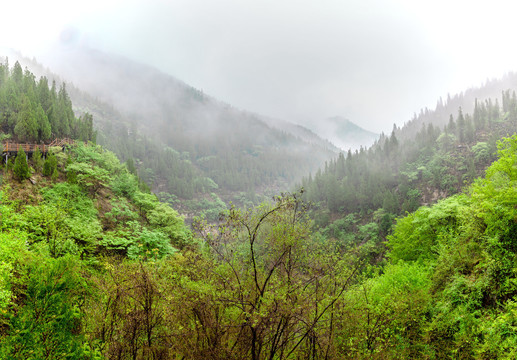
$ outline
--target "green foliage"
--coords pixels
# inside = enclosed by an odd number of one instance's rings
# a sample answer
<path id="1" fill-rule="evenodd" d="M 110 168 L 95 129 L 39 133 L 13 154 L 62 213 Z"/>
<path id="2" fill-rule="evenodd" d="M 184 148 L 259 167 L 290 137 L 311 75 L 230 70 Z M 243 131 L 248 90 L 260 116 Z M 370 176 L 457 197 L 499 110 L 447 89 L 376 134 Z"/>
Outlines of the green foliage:
<path id="1" fill-rule="evenodd" d="M 15 231 L 4 232 L 0 233 L 0 312 L 5 313 L 7 309 L 13 302 L 14 298 L 13 289 L 20 284 L 25 273 L 23 266 L 26 261 L 31 258 L 26 244 L 27 238 L 27 234 L 14 230 Z"/>
<path id="2" fill-rule="evenodd" d="M 485 340 L 481 346 L 476 351 L 476 356 L 480 358 L 505 359 L 513 359 L 517 357 L 517 307 L 514 300 L 509 300 L 497 315 L 493 315 L 485 319 L 479 323 L 479 332 L 483 334 Z"/>
<path id="3" fill-rule="evenodd" d="M 194 249 L 190 234 L 178 213 L 168 206 L 160 203 L 153 194 L 141 192 L 144 187 L 135 174 L 130 174 L 114 154 L 94 145 L 77 144 L 70 147 L 64 152 L 54 148 L 44 163 L 39 150 L 34 153 L 32 160 L 35 169 L 55 181 L 43 180 L 34 185 L 28 183 L 10 184 L 7 175 L 0 191 L 0 359 L 103 359 L 108 337 L 88 332 L 85 304 L 95 304 L 94 296 L 100 293 L 90 279 L 104 276 L 106 269 L 101 266 L 106 258 L 123 257 L 132 264 L 158 262 L 166 264 L 178 250 L 171 243 Z M 96 135 L 91 131 L 92 117 L 87 114 L 76 120 L 64 85 L 57 91 L 54 83 L 50 91 L 45 78 L 37 84 L 27 71 L 25 76 L 17 63 L 11 77 L 2 78 L 5 68 L 0 63 L 0 125 L 3 131 L 18 134 L 18 140 L 45 141 L 51 134 L 73 136 L 88 140 Z M 21 150 L 13 168 L 17 173 L 22 159 L 27 160 Z M 158 351 L 151 355 L 145 351 L 141 358 L 163 358 Z M 12 102 L 3 102 L 7 86 Z M 142 330 L 150 323 L 138 317 Z M 68 182 L 60 182 L 62 173 L 66 173 Z M 144 350 L 154 349 L 151 343 L 147 343 Z M 132 272 L 128 279 L 135 280 Z"/>
<path id="4" fill-rule="evenodd" d="M 77 185 L 73 186 L 66 183 L 60 183 L 49 189 L 45 189 L 43 195 L 46 201 L 44 205 L 25 207 L 23 229 L 27 232 L 32 243 L 42 241 L 47 244 L 50 255 L 54 257 L 64 256 L 66 254 L 80 254 L 81 256 L 90 255 L 94 252 L 98 239 L 101 235 L 102 228 L 97 217 L 97 212 L 91 200 L 81 193 Z"/>
<path id="5" fill-rule="evenodd" d="M 137 220 L 138 214 L 134 212 L 131 208 L 130 204 L 126 198 L 119 198 L 111 200 L 111 206 L 112 206 L 110 211 L 105 213 L 104 215 L 108 221 L 112 223 L 113 225 L 118 224 L 123 224 L 129 221 Z"/>
<path id="6" fill-rule="evenodd" d="M 406 263 L 401 261 L 395 265 L 388 265 L 383 270 L 383 274 L 366 280 L 346 293 L 343 308 L 340 315 L 348 319 L 338 326 L 336 337 L 342 352 L 351 358 L 376 358 L 399 359 L 422 358 L 422 353 L 426 348 L 422 337 L 425 327 L 425 317 L 430 298 L 429 290 L 431 283 L 429 276 L 429 269 L 418 264 L 412 263 Z"/>
<path id="7" fill-rule="evenodd" d="M 107 232 L 103 234 L 99 244 L 110 252 L 126 256 L 133 260 L 155 260 L 163 258 L 173 254 L 177 251 L 171 244 L 169 237 L 165 232 L 158 230 L 151 230 L 141 226 L 137 221 L 128 221 L 125 227 L 111 232 Z"/>
<path id="8" fill-rule="evenodd" d="M 436 253 L 439 240 L 444 241 L 451 237 L 456 235 L 458 231 L 458 219 L 468 204 L 468 200 L 465 196 L 457 195 L 441 201 L 431 207 L 421 207 L 415 212 L 397 220 L 397 224 L 393 229 L 392 235 L 388 236 L 388 241 L 387 245 L 390 250 L 389 256 L 395 264 L 398 260 L 410 261 L 428 261 L 436 259 Z"/>
<path id="9" fill-rule="evenodd" d="M 68 183 L 73 184 L 77 184 L 78 182 L 77 173 L 73 170 L 68 170 L 66 174 Z"/>
<path id="10" fill-rule="evenodd" d="M 207 220 L 214 223 L 218 221 L 221 215 L 228 211 L 227 206 L 214 192 L 210 194 L 211 199 L 204 198 L 202 199 L 192 200 L 184 202 L 186 207 L 191 211 L 203 217 Z"/>
<path id="11" fill-rule="evenodd" d="M 183 329 L 187 343 L 181 345 L 181 352 L 193 358 L 199 358 L 211 351 L 237 358 L 278 358 L 303 357 L 310 354 L 318 359 L 329 351 L 336 356 L 332 345 L 333 331 L 327 325 L 336 314 L 333 305 L 338 303 L 347 289 L 356 265 L 347 256 L 339 255 L 334 244 L 318 244 L 310 240 L 310 223 L 306 217 L 304 205 L 294 196 L 278 197 L 274 204 L 263 204 L 256 208 L 243 211 L 233 207 L 215 232 L 203 226 L 198 230 L 203 234 L 211 256 L 193 268 L 184 267 L 185 275 L 173 281 L 185 289 L 178 301 L 207 322 L 190 322 L 188 312 L 178 312 L 178 322 L 192 324 Z M 210 350 L 207 346 L 207 340 L 213 336 L 212 330 L 227 329 L 216 348 Z M 200 338 L 193 335 L 204 329 L 209 330 Z M 189 298 L 196 293 L 197 302 Z"/>
<path id="12" fill-rule="evenodd" d="M 126 161 L 126 167 L 129 172 L 130 173 L 136 175 L 137 175 L 137 171 L 134 160 L 135 159 L 131 158 Z"/>
<path id="13" fill-rule="evenodd" d="M 444 132 L 438 137 L 436 141 L 439 147 L 439 149 L 445 152 L 450 151 L 454 145 L 457 139 L 454 135 L 446 132 Z"/>
<path id="14" fill-rule="evenodd" d="M 16 316 L 11 317 L 9 335 L 0 342 L 0 354 L 2 358 L 21 359 L 57 358 L 66 359 L 83 359 L 83 337 L 80 333 L 81 310 L 79 306 L 81 300 L 85 294 L 85 283 L 80 274 L 78 262 L 71 257 L 54 260 L 36 261 L 29 266 L 30 277 L 27 286 L 25 303 L 21 306 Z"/>
<path id="15" fill-rule="evenodd" d="M 138 189 L 138 180 L 135 175 L 127 172 L 122 172 L 121 174 L 117 175 L 111 183 L 111 187 L 115 193 L 120 196 L 124 196 L 132 200 L 134 196 Z"/>
<path id="16" fill-rule="evenodd" d="M 105 248 L 107 252 L 116 253 L 126 257 L 128 248 L 134 244 L 135 240 L 132 235 L 122 231 L 117 231 L 115 232 L 105 232 L 102 237 L 99 241 L 99 245 Z"/>
<path id="17" fill-rule="evenodd" d="M 92 199 L 87 196 L 81 189 L 81 187 L 75 184 L 63 183 L 58 183 L 50 187 L 42 189 L 41 192 L 46 203 L 50 205 L 58 206 L 72 216 L 82 217 L 91 220 L 97 218 L 98 212 L 93 203 Z"/>
<path id="18" fill-rule="evenodd" d="M 446 358 L 457 356 L 464 358 L 512 358 L 516 337 L 513 330 L 514 307 L 513 300 L 517 294 L 517 273 L 515 265 L 517 249 L 515 242 L 517 210 L 517 185 L 517 135 L 499 142 L 499 159 L 488 168 L 484 179 L 479 179 L 470 187 L 468 195 L 454 196 L 438 203 L 430 208 L 422 208 L 402 219 L 398 220 L 388 244 L 391 260 L 398 264 L 402 261 L 413 261 L 417 264 L 431 264 L 429 293 L 433 301 L 428 303 L 428 318 L 421 329 L 424 333 L 420 340 L 431 357 Z"/>
<path id="19" fill-rule="evenodd" d="M 154 209 L 150 210 L 147 214 L 147 218 L 150 225 L 154 228 L 159 229 L 168 236 L 169 240 L 173 245 L 181 248 L 187 245 L 190 237 L 187 229 L 185 228 L 183 218 L 180 217 L 178 213 L 167 204 L 158 203 Z"/>
<path id="20" fill-rule="evenodd" d="M 31 175 L 28 165 L 25 152 L 21 147 L 18 151 L 14 164 L 13 172 L 16 178 L 20 180 L 28 179 Z"/>
<path id="21" fill-rule="evenodd" d="M 143 229 L 138 231 L 132 235 L 136 237 L 134 242 L 127 248 L 127 257 L 134 260 L 138 259 L 145 260 L 159 259 L 173 254 L 177 250 L 171 246 L 169 238 L 166 234 L 160 231 Z"/>
<path id="22" fill-rule="evenodd" d="M 481 174 L 494 158 L 496 139 L 514 132 L 517 116 L 512 95 L 506 92 L 502 95 L 509 115 L 500 119 L 497 100 L 475 101 L 473 115 L 467 114 L 457 107 L 464 101 L 459 99 L 448 99 L 446 104 L 439 103 L 436 110 L 422 112 L 401 129 L 395 128 L 391 135 L 382 135 L 372 147 L 342 154 L 327 162 L 323 168 L 307 178 L 301 180 L 305 200 L 313 202 L 319 209 L 313 212 L 316 228 L 324 228 L 334 220 L 352 214 L 358 214 L 362 223 L 371 222 L 372 214 L 381 209 L 396 216 L 403 216 L 408 212 L 415 211 L 419 206 L 432 204 L 441 199 L 459 192 Z M 385 223 L 382 230 L 382 238 L 387 235 L 390 225 Z M 449 114 L 457 112 L 457 121 Z M 443 131 L 437 125 L 444 126 Z"/>
<path id="23" fill-rule="evenodd" d="M 181 331 L 185 324 L 171 323 L 171 314 L 176 310 L 171 301 L 174 297 L 163 284 L 164 271 L 171 270 L 162 268 L 163 263 L 147 263 L 131 261 L 123 262 L 105 262 L 105 272 L 93 277 L 94 287 L 93 295 L 87 299 L 87 320 L 85 324 L 85 331 L 94 342 L 103 339 L 99 346 L 102 351 L 102 358 L 138 359 L 152 358 L 173 359 L 177 354 L 177 349 L 171 348 L 172 343 L 168 331 L 173 327 Z"/>
<path id="24" fill-rule="evenodd" d="M 55 155 L 51 153 L 48 153 L 47 157 L 43 165 L 43 176 L 51 176 L 57 169 L 57 159 Z"/>
<path id="25" fill-rule="evenodd" d="M 33 151 L 32 157 L 32 161 L 34 168 L 36 172 L 41 173 L 43 169 L 44 160 L 43 160 L 41 152 L 38 146 L 34 152 Z"/>
<path id="26" fill-rule="evenodd" d="M 69 182 L 52 182 L 3 184 L 0 194 L 0 358 L 38 358 L 271 359 L 362 358 L 381 359 L 514 358 L 516 345 L 517 249 L 517 135 L 499 143 L 499 159 L 463 193 L 434 203 L 440 197 L 457 192 L 464 179 L 469 181 L 492 159 L 493 137 L 475 144 L 475 136 L 497 126 L 504 130 L 506 121 L 517 121 L 517 99 L 508 93 L 503 95 L 503 119 L 497 102 L 476 103 L 473 117 L 460 111 L 443 135 L 431 125 L 422 127 L 414 141 L 395 128 L 390 136 L 383 136 L 374 147 L 341 156 L 304 182 L 305 193 L 280 197 L 252 209 L 227 208 L 216 193 L 191 201 L 187 210 L 203 210 L 206 219 L 221 221 L 212 227 L 200 220 L 196 225 L 196 241 L 177 212 L 145 190 L 136 175 L 136 164 L 151 182 L 171 175 L 168 190 L 175 186 L 184 198 L 211 190 L 246 188 L 237 195 L 240 203 L 250 205 L 260 172 L 248 166 L 247 179 L 233 178 L 244 161 L 269 158 L 266 147 L 243 147 L 240 160 L 224 168 L 216 157 L 203 156 L 205 149 L 147 151 L 157 148 L 144 141 L 133 141 L 125 156 L 136 159 L 123 166 L 114 154 L 98 146 L 78 144 L 46 161 L 42 168 L 47 177 L 65 171 Z M 85 115 L 76 123 L 65 87 L 49 90 L 46 80 L 36 82 L 17 65 L 7 78 L 4 65 L 0 65 L 0 118 L 2 129 L 30 137 L 32 122 L 38 123 L 35 137 L 45 138 L 46 132 L 40 106 L 52 128 L 84 138 L 94 136 L 87 131 L 92 116 Z M 314 221 L 310 220 L 300 196 L 314 201 Z M 141 167 L 140 154 L 144 154 L 157 163 Z M 175 204 L 178 198 L 161 194 L 159 198 Z M 29 88 L 24 97 L 15 96 L 23 88 Z M 436 204 L 416 209 L 422 201 Z M 414 212 L 400 217 L 405 210 Z"/>
<path id="27" fill-rule="evenodd" d="M 137 192 L 134 196 L 134 202 L 140 211 L 140 214 L 144 216 L 151 210 L 155 209 L 158 203 L 156 196 L 152 194 L 148 194 L 140 192 Z"/>
<path id="28" fill-rule="evenodd" d="M 483 163 L 487 163 L 491 158 L 491 154 L 489 146 L 487 142 L 479 142 L 471 148 L 477 162 Z"/>
<path id="29" fill-rule="evenodd" d="M 119 174 L 125 168 L 120 162 L 115 154 L 102 148 L 100 145 L 85 145 L 80 143 L 72 148 L 71 151 L 73 160 L 78 163 L 89 164 L 93 167 L 99 167 L 107 171 L 113 175 Z"/>
<path id="30" fill-rule="evenodd" d="M 56 181 L 57 180 L 59 176 L 59 173 L 56 167 L 52 173 L 51 177 L 52 181 Z"/>

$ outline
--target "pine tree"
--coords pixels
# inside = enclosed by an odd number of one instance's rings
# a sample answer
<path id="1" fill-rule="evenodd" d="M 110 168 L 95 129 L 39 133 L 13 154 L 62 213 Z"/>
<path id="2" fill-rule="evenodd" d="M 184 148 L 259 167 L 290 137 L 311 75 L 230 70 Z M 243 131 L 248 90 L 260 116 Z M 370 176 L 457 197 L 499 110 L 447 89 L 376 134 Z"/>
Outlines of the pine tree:
<path id="1" fill-rule="evenodd" d="M 129 158 L 126 162 L 126 166 L 129 172 L 135 175 L 137 175 L 137 170 L 135 165 L 134 162 L 133 158 Z"/>
<path id="2" fill-rule="evenodd" d="M 12 78 L 17 86 L 18 90 L 19 89 L 22 87 L 23 81 L 23 70 L 19 62 L 17 61 L 16 61 L 13 67 L 12 72 Z"/>
<path id="3" fill-rule="evenodd" d="M 40 104 L 38 104 L 36 109 L 35 116 L 37 124 L 38 132 L 38 140 L 41 141 L 46 141 L 50 139 L 51 135 L 51 128 L 50 123 L 44 110 Z"/>
<path id="4" fill-rule="evenodd" d="M 14 128 L 14 132 L 18 139 L 22 141 L 35 141 L 38 136 L 38 125 L 35 112 L 29 99 L 24 95 L 22 99 L 22 104 L 21 111 L 18 115 L 16 126 Z"/>
<path id="5" fill-rule="evenodd" d="M 452 114 L 450 114 L 449 121 L 447 126 L 444 130 L 448 131 L 450 133 L 455 133 L 456 131 L 456 124 L 454 120 L 454 118 Z"/>
<path id="6" fill-rule="evenodd" d="M 17 155 L 15 159 L 13 171 L 16 178 L 20 180 L 20 181 L 29 178 L 31 174 L 30 173 L 26 157 L 26 154 L 24 150 L 20 147 L 20 148 Z"/>
<path id="7" fill-rule="evenodd" d="M 43 175 L 46 176 L 50 176 L 53 174 L 57 167 L 57 160 L 54 154 L 49 154 L 43 166 Z"/>
<path id="8" fill-rule="evenodd" d="M 464 142 L 465 140 L 465 129 L 466 125 L 465 120 L 461 107 L 460 107 L 458 111 L 457 126 L 457 134 L 460 142 Z"/>
<path id="9" fill-rule="evenodd" d="M 41 151 L 40 151 L 39 147 L 37 147 L 32 156 L 32 160 L 34 168 L 36 172 L 41 172 L 43 167 L 43 163 L 44 161 L 42 157 Z"/>
<path id="10" fill-rule="evenodd" d="M 51 96 L 49 88 L 48 79 L 45 77 L 41 77 L 39 81 L 37 86 L 37 90 L 40 102 L 42 107 L 46 114 L 47 114 L 50 109 L 52 102 Z"/>

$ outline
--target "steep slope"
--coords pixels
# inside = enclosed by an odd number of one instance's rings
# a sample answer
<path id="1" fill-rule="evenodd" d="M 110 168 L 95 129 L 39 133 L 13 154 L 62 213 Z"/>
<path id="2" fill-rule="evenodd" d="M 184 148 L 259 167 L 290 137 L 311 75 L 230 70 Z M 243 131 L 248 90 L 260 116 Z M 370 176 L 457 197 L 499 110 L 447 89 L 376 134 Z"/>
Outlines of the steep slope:
<path id="1" fill-rule="evenodd" d="M 487 169 L 484 178 L 479 178 L 461 194 L 452 196 L 431 206 L 424 206 L 399 218 L 387 242 L 387 258 L 366 270 L 363 277 L 348 290 L 343 299 L 335 329 L 338 339 L 340 355 L 334 358 L 353 359 L 515 359 L 517 354 L 516 309 L 515 301 L 517 294 L 515 263 L 517 259 L 516 233 L 517 177 L 517 135 L 498 142 L 498 159 Z M 371 225 L 363 225 L 354 243 L 349 241 L 350 229 L 342 231 L 346 235 L 337 240 L 340 245 L 348 247 L 358 254 L 367 254 L 371 244 Z M 350 219 L 344 219 L 340 226 L 351 224 Z"/>
<path id="2" fill-rule="evenodd" d="M 97 283 L 92 281 L 95 274 L 109 268 L 120 268 L 124 261 L 134 260 L 134 264 L 157 261 L 162 258 L 170 258 L 182 248 L 192 246 L 191 233 L 175 210 L 140 188 L 138 179 L 110 152 L 97 145 L 77 143 L 63 151 L 55 148 L 45 162 L 34 154 L 30 159 L 32 181 L 17 179 L 9 166 L 1 168 L 0 207 L 2 218 L 0 225 L 0 305 L 2 325 L 0 329 L 0 359 L 24 358 L 83 359 L 101 358 L 95 344 L 85 345 L 86 320 L 90 317 L 85 313 L 85 301 L 92 301 L 92 309 L 97 308 L 100 297 L 92 298 L 93 293 L 107 277 L 100 276 Z M 53 167 L 52 176 L 45 176 L 48 166 Z M 16 157 L 27 165 L 25 155 Z"/>

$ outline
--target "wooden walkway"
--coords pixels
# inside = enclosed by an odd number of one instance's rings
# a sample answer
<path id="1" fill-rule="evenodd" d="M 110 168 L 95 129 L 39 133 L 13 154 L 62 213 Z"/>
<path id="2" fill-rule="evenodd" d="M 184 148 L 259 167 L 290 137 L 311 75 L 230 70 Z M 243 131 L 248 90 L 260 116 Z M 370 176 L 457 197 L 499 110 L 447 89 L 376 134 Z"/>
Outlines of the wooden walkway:
<path id="1" fill-rule="evenodd" d="M 50 144 L 39 144 L 17 143 L 12 142 L 6 141 L 8 142 L 3 143 L 3 156 L 18 154 L 17 153 L 21 147 L 27 154 L 31 154 L 39 148 L 40 152 L 43 154 L 47 153 L 51 147 L 55 147 L 57 146 L 62 147 L 66 145 L 74 144 L 74 140 L 67 138 L 62 139 L 57 139 L 53 140 Z"/>

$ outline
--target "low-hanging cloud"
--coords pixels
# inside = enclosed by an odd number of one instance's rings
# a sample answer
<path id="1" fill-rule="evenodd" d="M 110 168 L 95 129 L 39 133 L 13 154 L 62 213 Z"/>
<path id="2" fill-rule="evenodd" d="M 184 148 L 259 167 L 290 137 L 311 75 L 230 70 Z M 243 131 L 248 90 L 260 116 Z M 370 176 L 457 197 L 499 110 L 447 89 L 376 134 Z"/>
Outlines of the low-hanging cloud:
<path id="1" fill-rule="evenodd" d="M 189 0 L 78 1 L 74 8 L 59 0 L 51 0 L 43 6 L 29 1 L 12 2 L 10 14 L 2 24 L 0 40 L 15 48 L 19 43 L 23 53 L 50 63 L 52 56 L 49 43 L 59 41 L 69 47 L 88 46 L 115 53 L 152 65 L 232 105 L 270 116 L 306 124 L 334 115 L 343 116 L 374 132 L 389 131 L 394 122 L 401 124 L 425 106 L 433 106 L 439 97 L 480 83 L 488 77 L 499 76 L 512 69 L 510 64 L 517 63 L 517 53 L 511 49 L 511 37 L 515 29 L 508 17 L 512 6 L 510 2 L 496 1 L 490 4 L 460 1 L 454 4 L 444 1 L 414 2 L 402 0 L 380 1 L 313 1 Z M 22 21 L 23 8 L 37 8 L 38 16 Z"/>

